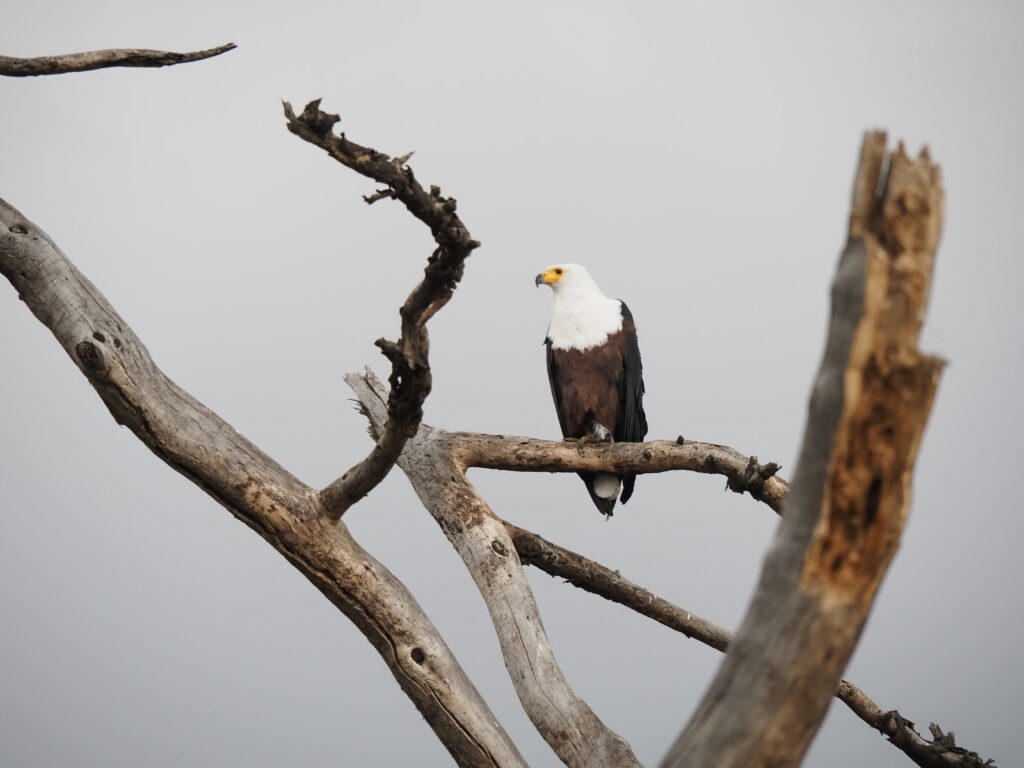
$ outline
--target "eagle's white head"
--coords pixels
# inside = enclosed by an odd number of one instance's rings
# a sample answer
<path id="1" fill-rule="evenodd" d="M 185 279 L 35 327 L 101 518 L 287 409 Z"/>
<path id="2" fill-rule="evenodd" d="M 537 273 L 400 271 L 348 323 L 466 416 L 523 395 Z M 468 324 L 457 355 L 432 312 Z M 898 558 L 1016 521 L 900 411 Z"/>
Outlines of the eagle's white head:
<path id="1" fill-rule="evenodd" d="M 548 285 L 557 296 L 563 293 L 580 293 L 601 292 L 596 283 L 585 267 L 578 264 L 562 264 L 552 266 L 538 274 L 535 279 L 535 286 Z"/>
<path id="2" fill-rule="evenodd" d="M 536 286 L 548 285 L 554 293 L 554 301 L 548 335 L 555 349 L 588 349 L 604 343 L 610 334 L 618 332 L 622 327 L 621 303 L 604 295 L 585 267 L 577 264 L 563 264 L 550 267 L 536 276 L 535 281 Z"/>

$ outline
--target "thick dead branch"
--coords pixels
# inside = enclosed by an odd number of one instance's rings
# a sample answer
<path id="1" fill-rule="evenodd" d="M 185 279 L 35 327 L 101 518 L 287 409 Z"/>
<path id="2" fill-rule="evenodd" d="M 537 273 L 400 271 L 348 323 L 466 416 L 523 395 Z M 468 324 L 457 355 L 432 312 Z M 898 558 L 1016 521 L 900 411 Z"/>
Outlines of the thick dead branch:
<path id="1" fill-rule="evenodd" d="M 181 53 L 144 49 L 112 49 L 41 57 L 23 58 L 0 56 L 0 75 L 19 77 L 61 74 L 115 67 L 144 67 L 155 68 L 202 60 L 216 56 L 236 48 L 235 44 L 230 43 L 213 48 L 200 51 Z"/>
<path id="2" fill-rule="evenodd" d="M 802 449 L 787 507 L 747 614 L 701 705 L 666 757 L 664 766 L 783 767 L 798 765 L 825 714 L 899 540 L 908 509 L 913 464 L 938 383 L 942 361 L 919 353 L 917 346 L 944 208 L 939 173 L 925 153 L 913 161 L 902 150 L 887 155 L 884 133 L 870 133 L 865 138 L 855 184 L 848 244 L 839 262 L 833 287 L 831 323 L 824 357 L 813 388 Z"/>
<path id="3" fill-rule="evenodd" d="M 423 611 L 401 582 L 354 541 L 346 528 L 326 519 L 316 494 L 167 377 L 154 364 L 143 344 L 97 289 L 65 257 L 45 234 L 5 202 L 0 201 L 0 268 L 36 317 L 51 331 L 100 396 L 117 422 L 126 426 L 163 461 L 193 482 L 280 552 L 360 629 L 380 654 L 398 682 L 460 766 L 522 766 L 526 764 Z"/>
<path id="4" fill-rule="evenodd" d="M 760 465 L 756 457 L 744 455 L 727 446 L 686 440 L 606 444 L 597 443 L 582 447 L 577 443 L 555 442 L 523 437 L 461 432 L 449 432 L 454 457 L 461 466 L 516 471 L 541 471 L 554 472 L 601 471 L 616 474 L 640 474 L 681 470 L 724 475 L 729 489 L 738 493 L 749 492 L 751 496 L 780 513 L 789 487 L 786 481 L 776 475 L 781 466 L 774 463 Z"/>
<path id="5" fill-rule="evenodd" d="M 392 364 L 387 420 L 370 455 L 324 489 L 321 494 L 324 509 L 332 519 L 338 519 L 382 480 L 394 465 L 406 441 L 414 435 L 422 418 L 422 406 L 432 386 L 426 322 L 448 302 L 463 274 L 465 260 L 480 243 L 472 238 L 456 213 L 456 199 L 443 197 L 438 186 L 425 191 L 406 162 L 412 153 L 393 158 L 332 132 L 340 117 L 319 110 L 320 100 L 308 103 L 301 115 L 296 116 L 290 104 L 283 103 L 289 130 L 306 141 L 320 147 L 345 166 L 386 186 L 365 200 L 369 204 L 388 196 L 400 200 L 413 215 L 429 227 L 437 245 L 424 271 L 424 278 L 414 289 L 401 308 L 401 336 L 396 343 L 381 338 L 375 343 Z"/>
<path id="6" fill-rule="evenodd" d="M 640 766 L 626 741 L 610 730 L 572 690 L 556 662 L 542 624 L 534 598 L 513 541 L 503 522 L 495 516 L 465 477 L 461 467 L 453 460 L 444 432 L 421 424 L 416 436 L 410 440 L 398 461 L 425 507 L 430 511 L 465 563 L 487 604 L 512 681 L 526 713 L 564 764 L 580 768 L 592 766 Z M 363 375 L 349 374 L 345 379 L 355 392 L 374 430 L 380 430 L 386 417 L 387 391 L 369 370 Z"/>
<path id="7" fill-rule="evenodd" d="M 547 541 L 538 535 L 505 522 L 523 564 L 532 565 L 579 588 L 618 603 L 723 653 L 732 639 L 731 633 L 704 619 L 655 595 L 601 564 Z M 914 762 L 924 768 L 995 768 L 992 761 L 984 761 L 976 753 L 956 746 L 951 733 L 943 734 L 937 726 L 932 725 L 933 741 L 926 740 L 917 733 L 912 722 L 905 719 L 895 710 L 883 711 L 860 688 L 842 679 L 835 694 L 861 720 L 884 735 Z"/>

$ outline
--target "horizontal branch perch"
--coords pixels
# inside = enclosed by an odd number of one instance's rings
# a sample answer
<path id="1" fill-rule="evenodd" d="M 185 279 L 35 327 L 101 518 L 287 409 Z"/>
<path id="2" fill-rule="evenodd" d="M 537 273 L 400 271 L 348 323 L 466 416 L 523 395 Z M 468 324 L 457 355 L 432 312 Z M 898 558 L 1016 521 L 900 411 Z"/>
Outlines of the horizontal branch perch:
<path id="1" fill-rule="evenodd" d="M 581 448 L 577 443 L 547 441 L 524 437 L 445 431 L 453 456 L 461 466 L 514 471 L 555 472 L 599 471 L 615 474 L 641 474 L 682 470 L 726 476 L 729 490 L 741 493 L 745 491 L 781 514 L 789 485 L 775 473 L 781 468 L 776 463 L 759 464 L 756 457 L 747 456 L 728 446 L 685 440 L 606 444 L 594 443 Z"/>
<path id="2" fill-rule="evenodd" d="M 201 60 L 220 55 L 237 47 L 233 42 L 217 47 L 200 51 L 181 53 L 136 48 L 104 50 L 27 58 L 0 56 L 0 75 L 15 77 L 39 76 L 69 73 L 116 67 L 135 67 L 156 68 Z"/>

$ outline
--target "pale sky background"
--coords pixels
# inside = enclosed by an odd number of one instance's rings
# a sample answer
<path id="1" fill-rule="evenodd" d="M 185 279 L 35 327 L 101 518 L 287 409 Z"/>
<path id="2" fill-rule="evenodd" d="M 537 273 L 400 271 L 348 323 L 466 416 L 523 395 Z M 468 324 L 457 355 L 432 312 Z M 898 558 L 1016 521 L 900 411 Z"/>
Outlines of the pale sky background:
<path id="1" fill-rule="evenodd" d="M 430 324 L 435 388 L 426 405 L 427 421 L 444 427 L 553 438 L 558 434 L 542 357 L 550 296 L 532 286 L 535 273 L 558 260 L 585 263 L 608 294 L 627 300 L 636 317 L 645 365 L 650 437 L 706 439 L 782 463 L 791 478 L 810 382 L 822 349 L 828 285 L 842 242 L 861 132 L 881 126 L 916 150 L 926 141 L 944 170 L 948 213 L 923 347 L 950 360 L 918 463 L 913 514 L 847 677 L 922 727 L 934 720 L 1005 768 L 1017 762 L 1024 672 L 1021 660 L 1019 433 L 1022 421 L 1020 213 L 1024 172 L 1024 6 L 1017 2 L 710 3 L 488 2 L 63 2 L 7 0 L 2 6 L 0 53 L 27 56 L 124 46 L 192 50 L 234 41 L 240 49 L 210 61 L 161 70 L 116 70 L 1 82 L 0 195 L 45 229 L 132 325 L 165 372 L 310 485 L 324 486 L 371 447 L 341 376 L 366 364 L 386 371 L 373 339 L 398 333 L 397 307 L 418 279 L 432 246 L 428 231 L 395 202 L 361 203 L 374 186 L 287 132 L 279 103 L 321 97 L 353 139 L 394 155 L 414 150 L 417 176 L 458 198 L 465 223 L 484 246 L 472 256 L 458 294 Z M 450 759 L 363 636 L 279 555 L 115 424 L 89 385 L 10 288 L 0 288 L 0 616 L 0 767 L 447 766 Z M 472 477 L 498 515 L 598 560 L 693 612 L 734 628 L 746 604 L 777 519 L 764 505 L 722 491 L 723 479 L 680 473 L 638 478 L 635 497 L 606 524 L 575 476 L 476 473 Z M 619 607 L 530 570 L 552 646 L 572 685 L 648 765 L 662 758 L 721 660 L 717 653 Z M 458 558 L 398 471 L 344 518 L 357 540 L 400 577 L 423 605 L 532 766 L 557 764 L 514 697 L 484 605 Z M 907 768 L 911 761 L 835 702 L 806 766 Z"/>

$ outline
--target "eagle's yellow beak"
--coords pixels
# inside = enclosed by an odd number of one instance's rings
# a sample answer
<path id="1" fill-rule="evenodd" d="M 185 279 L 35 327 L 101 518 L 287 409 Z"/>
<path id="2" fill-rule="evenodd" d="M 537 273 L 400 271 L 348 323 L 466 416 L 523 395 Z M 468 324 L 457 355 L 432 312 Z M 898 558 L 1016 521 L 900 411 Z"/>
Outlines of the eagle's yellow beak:
<path id="1" fill-rule="evenodd" d="M 556 283 L 562 278 L 564 270 L 556 267 L 556 268 L 549 269 L 537 275 L 535 279 L 535 285 L 538 286 L 548 284 Z"/>

